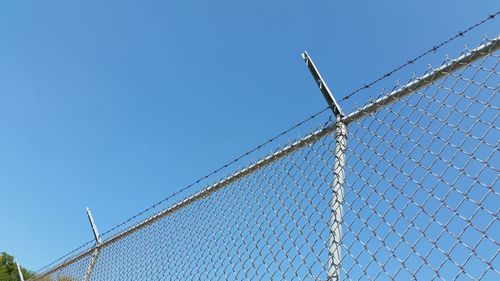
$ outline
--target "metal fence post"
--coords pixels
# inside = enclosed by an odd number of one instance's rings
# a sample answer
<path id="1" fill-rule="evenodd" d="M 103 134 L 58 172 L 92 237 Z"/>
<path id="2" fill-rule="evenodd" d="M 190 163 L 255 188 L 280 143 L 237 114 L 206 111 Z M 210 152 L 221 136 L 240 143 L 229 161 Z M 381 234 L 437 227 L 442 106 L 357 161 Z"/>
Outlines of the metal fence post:
<path id="1" fill-rule="evenodd" d="M 329 223 L 330 229 L 330 233 L 328 241 L 328 249 L 329 257 L 327 265 L 328 280 L 339 280 L 341 268 L 341 254 L 342 236 L 343 206 L 344 194 L 343 187 L 345 179 L 345 174 L 344 170 L 345 162 L 345 152 L 347 145 L 347 126 L 342 120 L 344 113 L 339 105 L 308 54 L 305 51 L 302 56 L 318 86 L 333 113 L 336 118 L 336 140 L 334 160 L 334 174 L 332 186 L 333 195 L 330 204 L 331 213 Z"/>
<path id="2" fill-rule="evenodd" d="M 93 270 L 97 260 L 99 253 L 99 248 L 102 242 L 98 231 L 89 208 L 87 207 L 86 209 L 87 215 L 93 231 L 94 236 L 96 241 L 95 248 L 92 254 L 91 260 L 87 268 L 87 270 L 83 279 L 85 281 L 89 281 Z"/>
<path id="3" fill-rule="evenodd" d="M 16 259 L 16 264 L 19 276 L 21 281 L 24 281 L 24 279 L 21 269 L 17 260 Z"/>
<path id="4" fill-rule="evenodd" d="M 347 128 L 346 124 L 342 122 L 342 118 L 338 115 L 337 119 L 335 152 L 333 186 L 332 184 L 333 194 L 330 206 L 331 210 L 330 221 L 330 235 L 328 244 L 329 248 L 328 276 L 328 280 L 340 280 L 340 270 L 342 238 L 343 204 L 344 196 L 344 192 L 343 188 L 345 179 L 345 173 L 344 169 L 345 163 L 345 151 L 347 147 Z"/>

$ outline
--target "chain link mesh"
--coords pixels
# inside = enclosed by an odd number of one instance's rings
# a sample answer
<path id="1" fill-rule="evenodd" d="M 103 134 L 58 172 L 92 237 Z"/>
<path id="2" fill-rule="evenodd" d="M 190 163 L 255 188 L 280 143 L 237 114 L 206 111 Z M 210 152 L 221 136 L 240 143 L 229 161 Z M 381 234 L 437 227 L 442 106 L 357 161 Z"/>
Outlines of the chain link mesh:
<path id="1" fill-rule="evenodd" d="M 31 280 L 315 280 L 342 279 L 350 280 L 395 279 L 445 280 L 500 279 L 498 210 L 500 205 L 498 186 L 498 174 L 500 168 L 498 111 L 500 103 L 498 93 L 500 77 L 497 67 L 500 58 L 495 48 L 490 48 L 452 72 L 430 80 L 428 84 L 370 114 L 348 121 L 343 193 L 333 192 L 335 153 L 336 143 L 334 122 L 323 126 L 279 151 L 176 204 L 143 222 L 107 240 L 97 248 L 89 248 Z M 332 266 L 332 246 L 340 259 L 335 264 L 335 276 L 328 276 Z M 340 242 L 340 249 L 331 240 Z"/>
<path id="2" fill-rule="evenodd" d="M 499 61 L 498 53 L 492 53 L 408 96 L 376 112 L 349 125 L 350 132 L 348 144 L 344 211 L 344 227 L 342 271 L 346 279 L 357 279 L 444 280 L 499 280 L 499 262 L 498 258 L 500 231 L 498 220 L 499 201 L 498 184 L 498 172 L 500 168 L 498 111 L 500 103 L 498 92 L 500 79 L 497 67 Z"/>

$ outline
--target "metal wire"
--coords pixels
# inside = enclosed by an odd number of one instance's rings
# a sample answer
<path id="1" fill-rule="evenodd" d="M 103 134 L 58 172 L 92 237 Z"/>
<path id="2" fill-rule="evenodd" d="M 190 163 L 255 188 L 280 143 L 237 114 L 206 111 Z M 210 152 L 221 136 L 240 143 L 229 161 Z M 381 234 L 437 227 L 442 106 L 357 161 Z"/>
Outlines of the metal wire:
<path id="1" fill-rule="evenodd" d="M 89 280 L 326 280 L 330 279 L 367 280 L 379 279 L 460 280 L 476 279 L 494 280 L 500 278 L 500 227 L 498 220 L 500 197 L 498 182 L 500 166 L 500 143 L 499 96 L 500 74 L 498 70 L 500 41 L 496 38 L 433 70 L 339 120 L 348 126 L 342 199 L 332 188 L 340 172 L 334 171 L 336 140 L 337 122 L 321 126 L 276 152 L 184 199 L 130 228 L 36 276 L 33 280 L 81 280 L 92 263 L 92 270 Z M 335 279 L 331 274 L 332 237 L 338 242 Z M 335 224 L 342 228 L 332 229 L 332 217 Z"/>

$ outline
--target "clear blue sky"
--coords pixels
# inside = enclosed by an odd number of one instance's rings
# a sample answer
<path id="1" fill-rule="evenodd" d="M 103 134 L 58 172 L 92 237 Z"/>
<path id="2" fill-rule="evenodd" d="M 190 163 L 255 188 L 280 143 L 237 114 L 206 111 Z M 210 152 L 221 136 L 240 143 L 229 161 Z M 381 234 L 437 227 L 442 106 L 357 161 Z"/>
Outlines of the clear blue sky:
<path id="1" fill-rule="evenodd" d="M 450 36 L 500 9 L 500 3 L 493 1 L 364 1 L 208 1 L 174 0 L 166 1 L 0 1 L 0 197 L 3 223 L 0 227 L 0 250 L 13 254 L 28 268 L 37 269 L 93 237 L 85 213 L 85 206 L 91 207 L 99 228 L 103 231 L 187 184 L 325 106 L 324 102 L 300 57 L 302 50 L 308 50 L 335 93 L 342 96 Z M 444 54 L 456 55 L 467 41 L 472 48 L 487 32 L 492 38 L 500 28 L 497 20 L 485 25 L 464 39 L 454 42 Z M 353 101 L 364 102 L 369 92 L 343 104 L 349 110 Z M 410 71 L 422 71 L 431 57 Z"/>

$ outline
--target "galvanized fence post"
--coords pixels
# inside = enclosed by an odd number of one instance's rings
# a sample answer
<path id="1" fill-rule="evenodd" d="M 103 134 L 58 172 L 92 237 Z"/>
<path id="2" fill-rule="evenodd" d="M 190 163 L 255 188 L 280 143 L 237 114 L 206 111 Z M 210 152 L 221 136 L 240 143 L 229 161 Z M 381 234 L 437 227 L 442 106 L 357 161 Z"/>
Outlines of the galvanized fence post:
<path id="1" fill-rule="evenodd" d="M 340 276 L 341 266 L 340 268 L 341 258 L 342 234 L 343 210 L 344 192 L 343 188 L 345 180 L 345 173 L 344 169 L 345 163 L 345 153 L 347 146 L 347 127 L 345 123 L 343 123 L 341 117 L 337 116 L 336 131 L 335 141 L 336 140 L 335 147 L 333 185 L 332 183 L 333 194 L 330 206 L 331 210 L 330 221 L 330 235 L 328 245 L 329 249 L 328 274 L 328 280 L 339 280 Z"/>
<path id="2" fill-rule="evenodd" d="M 89 281 L 91 276 L 99 254 L 99 248 L 101 245 L 102 241 L 96 226 L 89 208 L 86 208 L 87 215 L 93 231 L 94 236 L 96 241 L 95 248 L 92 254 L 91 260 L 87 268 L 87 270 L 83 279 L 85 281 Z"/>
<path id="3" fill-rule="evenodd" d="M 306 64 L 317 84 L 331 110 L 336 118 L 335 140 L 336 138 L 333 172 L 334 172 L 332 186 L 332 198 L 330 202 L 330 208 L 331 212 L 329 221 L 330 233 L 328 241 L 328 250 L 329 256 L 327 266 L 328 280 L 339 280 L 341 268 L 341 252 L 342 238 L 343 206 L 344 194 L 343 187 L 345 179 L 345 174 L 344 170 L 345 162 L 345 152 L 347 145 L 347 126 L 343 121 L 344 113 L 331 92 L 312 60 L 305 51 L 302 56 Z"/>

